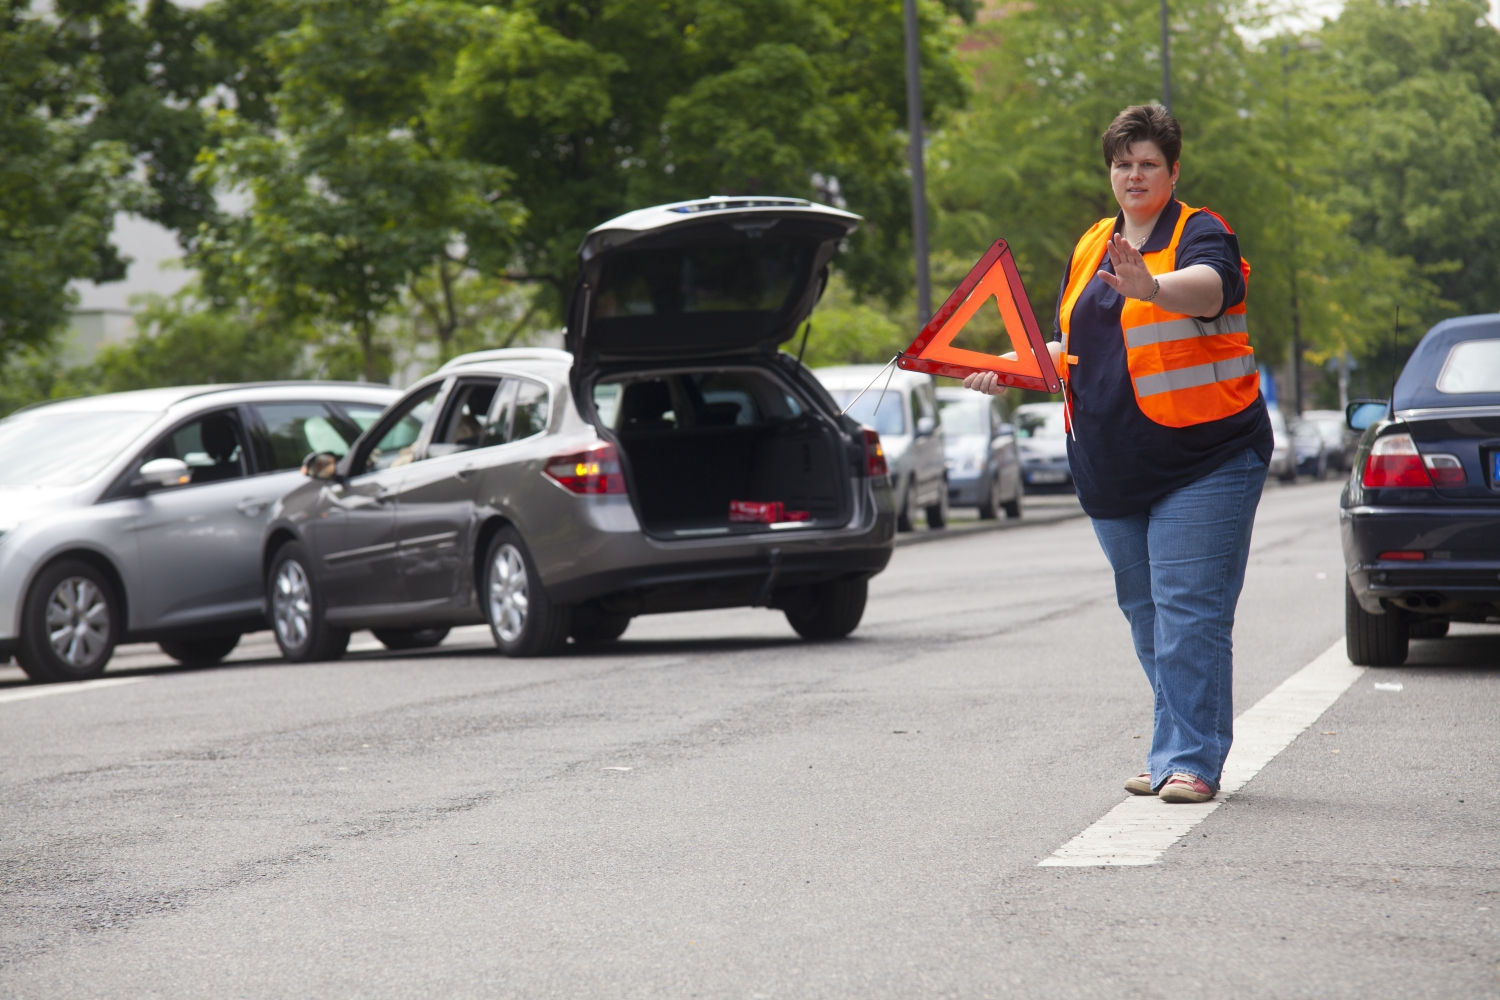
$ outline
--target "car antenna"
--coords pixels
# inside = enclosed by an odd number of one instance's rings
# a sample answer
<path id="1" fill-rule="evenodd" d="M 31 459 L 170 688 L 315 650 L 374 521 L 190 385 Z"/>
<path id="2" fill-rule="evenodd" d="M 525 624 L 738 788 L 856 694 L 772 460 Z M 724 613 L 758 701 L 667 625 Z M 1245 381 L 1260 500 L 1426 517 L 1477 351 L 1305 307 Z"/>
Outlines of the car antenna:
<path id="1" fill-rule="evenodd" d="M 801 363 L 805 352 L 811 327 L 811 322 L 809 318 L 804 324 L 801 343 L 797 355 L 797 362 Z"/>
<path id="2" fill-rule="evenodd" d="M 1395 309 L 1395 320 L 1392 337 L 1391 380 L 1391 386 L 1389 394 L 1391 412 L 1394 413 L 1393 405 L 1394 403 L 1395 385 L 1398 378 L 1399 352 L 1399 302 Z"/>

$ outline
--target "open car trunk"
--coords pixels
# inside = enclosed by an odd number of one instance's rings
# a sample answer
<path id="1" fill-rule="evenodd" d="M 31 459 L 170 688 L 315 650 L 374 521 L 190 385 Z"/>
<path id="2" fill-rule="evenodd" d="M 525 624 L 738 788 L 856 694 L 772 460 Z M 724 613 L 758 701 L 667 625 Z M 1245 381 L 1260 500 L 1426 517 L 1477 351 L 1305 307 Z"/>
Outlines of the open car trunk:
<path id="1" fill-rule="evenodd" d="M 639 373 L 607 378 L 595 385 L 593 396 L 600 424 L 612 432 L 621 453 L 629 490 L 643 529 L 655 538 L 673 539 L 764 532 L 793 532 L 845 524 L 851 513 L 850 479 L 851 463 L 847 441 L 832 417 L 819 411 L 800 391 L 764 367 L 746 366 L 740 368 Z"/>

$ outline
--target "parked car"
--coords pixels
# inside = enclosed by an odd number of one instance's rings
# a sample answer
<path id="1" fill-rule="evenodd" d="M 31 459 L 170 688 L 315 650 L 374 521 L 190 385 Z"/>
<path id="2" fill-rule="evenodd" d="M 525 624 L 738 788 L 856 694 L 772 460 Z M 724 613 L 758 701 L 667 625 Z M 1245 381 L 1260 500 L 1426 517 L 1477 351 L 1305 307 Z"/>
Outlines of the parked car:
<path id="1" fill-rule="evenodd" d="M 1014 429 L 1002 395 L 986 396 L 958 385 L 938 386 L 937 397 L 944 433 L 949 505 L 976 507 L 980 519 L 995 519 L 1002 508 L 1009 519 L 1021 517 L 1023 489 L 1019 450 Z"/>
<path id="2" fill-rule="evenodd" d="M 1022 404 L 1016 408 L 1013 415 L 1024 484 L 1028 492 L 1050 489 L 1073 490 L 1074 485 L 1068 459 L 1064 404 L 1060 401 Z"/>
<path id="3" fill-rule="evenodd" d="M 230 653 L 243 633 L 266 628 L 259 555 L 262 529 L 273 501 L 303 480 L 297 469 L 311 450 L 341 455 L 399 393 L 389 387 L 351 383 L 290 382 L 165 388 L 93 396 L 26 407 L 0 421 L 0 655 L 14 656 L 28 676 L 40 682 L 98 677 L 121 642 L 152 641 L 184 664 L 212 664 Z"/>
<path id="4" fill-rule="evenodd" d="M 903 532 L 914 530 L 916 511 L 922 510 L 928 529 L 942 529 L 948 521 L 949 494 L 946 482 L 945 440 L 933 376 L 879 364 L 855 364 L 816 368 L 812 372 L 849 416 L 878 432 L 885 451 L 897 504 L 897 529 Z"/>
<path id="5" fill-rule="evenodd" d="M 1411 639 L 1445 636 L 1452 621 L 1500 623 L 1500 446 L 1500 312 L 1445 320 L 1432 327 L 1414 350 L 1395 383 L 1391 400 L 1355 401 L 1348 408 L 1348 426 L 1362 433 L 1350 476 L 1340 498 L 1340 529 L 1346 573 L 1346 650 L 1351 663 L 1387 667 L 1405 662 Z"/>
<path id="6" fill-rule="evenodd" d="M 488 622 L 500 652 L 523 657 L 619 638 L 638 614 L 757 605 L 780 610 L 797 633 L 811 639 L 840 638 L 855 630 L 864 612 L 869 578 L 886 567 L 894 545 L 894 513 L 880 437 L 840 412 L 807 368 L 777 346 L 791 337 L 816 303 L 834 250 L 860 220 L 847 212 L 795 198 L 714 198 L 638 210 L 596 227 L 584 238 L 563 350 L 487 351 L 457 359 L 414 384 L 341 460 L 317 455 L 312 477 L 278 502 L 264 539 L 261 561 L 277 642 L 290 661 L 342 656 L 352 629 L 371 628 L 420 647 L 453 625 Z"/>
<path id="7" fill-rule="evenodd" d="M 1297 475 L 1297 460 L 1288 423 L 1282 411 L 1276 405 L 1268 405 L 1268 412 L 1273 434 L 1273 446 L 1271 458 L 1268 467 L 1268 476 L 1273 477 L 1284 483 L 1293 483 Z"/>
<path id="8" fill-rule="evenodd" d="M 1352 457 L 1358 443 L 1359 435 L 1348 427 L 1345 414 L 1336 410 L 1307 410 L 1302 413 L 1301 419 L 1313 425 L 1323 439 L 1327 453 L 1329 469 L 1344 472 L 1349 471 Z"/>
<path id="9" fill-rule="evenodd" d="M 1315 422 L 1299 418 L 1290 423 L 1288 429 L 1295 461 L 1295 474 L 1308 476 L 1319 481 L 1325 479 L 1329 470 L 1336 465 L 1328 443 Z"/>

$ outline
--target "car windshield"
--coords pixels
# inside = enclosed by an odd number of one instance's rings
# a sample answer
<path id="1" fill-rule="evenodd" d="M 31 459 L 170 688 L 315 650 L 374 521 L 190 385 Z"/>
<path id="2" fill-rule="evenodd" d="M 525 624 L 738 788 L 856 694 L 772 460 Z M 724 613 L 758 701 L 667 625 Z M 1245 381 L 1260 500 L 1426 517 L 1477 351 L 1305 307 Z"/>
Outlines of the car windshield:
<path id="1" fill-rule="evenodd" d="M 858 390 L 829 390 L 841 410 L 847 408 L 847 415 L 860 423 L 873 428 L 881 435 L 897 435 L 906 433 L 906 424 L 900 395 L 894 391 L 883 391 L 874 388 L 860 396 Z"/>
<path id="2" fill-rule="evenodd" d="M 1018 436 L 1037 438 L 1062 437 L 1065 433 L 1062 407 L 1058 406 L 1054 409 L 1050 408 L 1043 410 L 1016 410 L 1015 419 Z"/>
<path id="3" fill-rule="evenodd" d="M 50 412 L 46 407 L 16 414 L 0 422 L 0 486 L 68 486 L 83 482 L 97 474 L 158 416 L 153 412 Z"/>
<path id="4" fill-rule="evenodd" d="M 945 433 L 951 435 L 987 435 L 989 430 L 986 412 L 989 404 L 985 398 L 976 394 L 973 399 L 944 399 L 939 402 Z"/>

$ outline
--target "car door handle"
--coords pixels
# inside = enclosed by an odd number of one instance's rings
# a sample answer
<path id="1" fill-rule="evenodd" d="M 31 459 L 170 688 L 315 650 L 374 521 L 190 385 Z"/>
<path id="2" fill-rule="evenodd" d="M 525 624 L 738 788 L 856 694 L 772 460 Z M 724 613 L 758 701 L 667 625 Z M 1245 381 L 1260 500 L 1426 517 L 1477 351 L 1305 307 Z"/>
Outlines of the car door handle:
<path id="1" fill-rule="evenodd" d="M 254 498 L 248 498 L 241 501 L 237 506 L 237 510 L 243 514 L 250 517 L 254 517 L 260 514 L 268 505 L 268 501 Z"/>
<path id="2" fill-rule="evenodd" d="M 471 464 L 460 467 L 454 474 L 455 478 L 461 481 L 467 481 L 474 471 L 476 467 Z"/>

